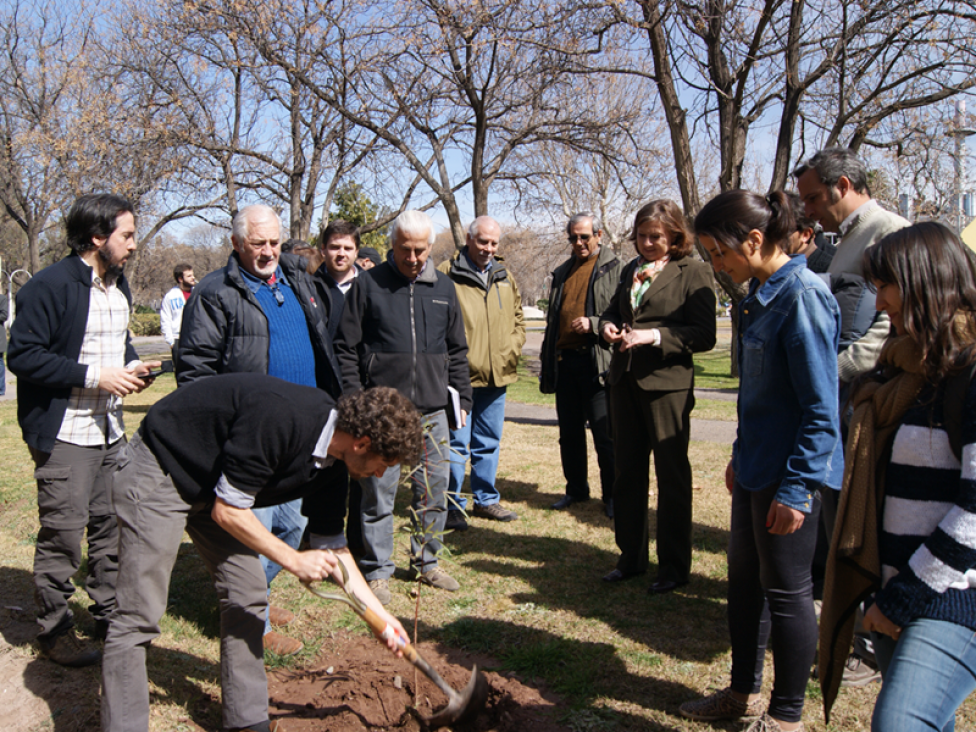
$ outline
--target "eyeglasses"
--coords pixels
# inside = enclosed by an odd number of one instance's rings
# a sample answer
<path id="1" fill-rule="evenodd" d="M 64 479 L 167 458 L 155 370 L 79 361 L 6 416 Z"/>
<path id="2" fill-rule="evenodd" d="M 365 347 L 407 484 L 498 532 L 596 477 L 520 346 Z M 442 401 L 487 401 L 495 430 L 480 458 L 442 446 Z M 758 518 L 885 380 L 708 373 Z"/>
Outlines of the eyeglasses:
<path id="1" fill-rule="evenodd" d="M 592 238 L 592 235 L 569 235 L 568 238 L 569 243 L 574 244 L 578 240 L 585 244 Z"/>

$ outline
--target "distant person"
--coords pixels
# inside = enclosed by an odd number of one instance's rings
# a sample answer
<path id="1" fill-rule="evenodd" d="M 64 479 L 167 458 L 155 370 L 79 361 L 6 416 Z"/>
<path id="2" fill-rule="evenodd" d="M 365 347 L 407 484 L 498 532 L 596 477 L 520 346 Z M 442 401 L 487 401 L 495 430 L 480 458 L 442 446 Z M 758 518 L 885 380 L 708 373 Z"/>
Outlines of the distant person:
<path id="1" fill-rule="evenodd" d="M 384 610 L 364 581 L 346 548 L 319 549 L 299 551 L 273 536 L 254 515 L 254 506 L 269 506 L 333 489 L 335 470 L 359 477 L 383 472 L 389 465 L 414 459 L 421 449 L 420 417 L 409 401 L 392 389 L 376 389 L 344 397 L 337 403 L 325 392 L 257 374 L 235 374 L 189 383 L 153 405 L 121 460 L 116 497 L 120 528 L 119 608 L 106 644 L 103 668 L 102 723 L 103 732 L 145 731 L 149 727 L 150 701 L 146 651 L 160 632 L 159 621 L 166 610 L 170 578 L 185 530 L 210 571 L 220 603 L 221 698 L 224 729 L 269 732 L 279 727 L 268 720 L 268 692 L 261 641 L 267 598 L 267 583 L 259 557 L 269 557 L 304 582 L 318 581 L 330 577 L 342 584 L 339 561 L 347 568 L 350 589 L 399 636 L 407 637 L 399 621 Z M 396 649 L 395 637 L 383 638 L 391 649 Z"/>
<path id="2" fill-rule="evenodd" d="M 799 194 L 788 190 L 787 194 L 796 223 L 795 230 L 791 236 L 788 251 L 790 255 L 803 254 L 806 258 L 808 269 L 817 274 L 826 273 L 836 251 L 836 246 L 828 242 L 816 222 L 805 213 L 805 208 Z"/>
<path id="3" fill-rule="evenodd" d="M 209 274 L 199 284 L 185 309 L 177 375 L 177 385 L 183 386 L 213 375 L 244 372 L 268 374 L 296 384 L 321 388 L 334 397 L 338 395 L 338 368 L 327 326 L 330 303 L 323 299 L 304 267 L 306 261 L 292 254 L 280 254 L 281 224 L 276 212 L 264 204 L 244 206 L 233 219 L 231 241 L 234 249 L 225 267 Z M 293 548 L 298 548 L 307 523 L 300 499 L 256 509 L 255 513 L 269 531 Z M 304 647 L 302 643 L 271 628 L 289 625 L 295 617 L 289 610 L 272 605 L 267 614 L 265 647 L 280 655 L 292 655 Z M 282 568 L 270 558 L 262 557 L 269 586 Z M 342 523 L 323 533 L 342 536 Z"/>
<path id="4" fill-rule="evenodd" d="M 374 247 L 359 247 L 358 256 L 356 262 L 359 267 L 363 270 L 368 270 L 382 263 L 382 259 L 379 253 Z"/>
<path id="5" fill-rule="evenodd" d="M 599 338 L 598 322 L 601 315 L 611 303 L 620 278 L 621 263 L 610 247 L 601 247 L 602 223 L 595 213 L 578 213 L 569 220 L 566 230 L 573 254 L 552 273 L 546 327 L 541 352 L 540 392 L 555 393 L 561 462 L 566 484 L 566 494 L 551 506 L 559 511 L 590 498 L 590 488 L 588 480 L 586 426 L 590 428 L 596 449 L 605 513 L 613 518 L 614 449 L 611 437 L 604 377 L 610 362 L 610 348 Z"/>
<path id="6" fill-rule="evenodd" d="M 115 609 L 119 535 L 112 494 L 113 480 L 125 439 L 122 398 L 151 384 L 148 372 L 162 365 L 158 361 L 142 363 L 130 341 L 131 291 L 122 270 L 136 249 L 134 209 L 126 199 L 110 194 L 86 194 L 76 199 L 65 221 L 70 255 L 36 273 L 16 294 L 16 314 L 10 333 L 9 367 L 17 377 L 18 420 L 35 466 L 40 526 L 34 552 L 34 584 L 40 630 L 37 640 L 41 655 L 59 664 L 74 667 L 98 663 L 101 651 L 78 640 L 69 601 L 76 589 L 72 581 L 82 562 L 82 542 L 87 534 L 87 574 L 85 581 L 97 640 L 105 637 Z"/>
<path id="7" fill-rule="evenodd" d="M 420 411 L 429 428 L 425 433 L 421 468 L 410 475 L 413 533 L 410 540 L 410 561 L 413 577 L 440 590 L 457 591 L 459 583 L 438 565 L 447 510 L 447 490 L 450 470 L 448 409 L 451 405 L 449 388 L 458 392 L 459 411 L 457 427 L 463 427 L 472 404 L 464 325 L 454 283 L 436 270 L 428 258 L 435 238 L 434 225 L 427 213 L 408 209 L 393 222 L 390 235 L 391 259 L 357 277 L 347 296 L 335 348 L 342 367 L 344 393 L 380 385 L 396 388 Z M 401 465 L 389 468 L 381 477 L 362 480 L 362 531 L 365 550 L 359 564 L 371 588 L 384 605 L 392 600 L 389 581 L 394 572 L 394 502 L 401 476 Z"/>
<path id="8" fill-rule="evenodd" d="M 160 311 L 160 324 L 163 337 L 170 348 L 175 367 L 178 357 L 178 350 L 182 319 L 185 303 L 189 298 L 196 281 L 192 266 L 186 263 L 179 263 L 174 269 L 173 274 L 176 285 L 166 293 L 163 299 Z"/>
<path id="9" fill-rule="evenodd" d="M 307 243 L 301 239 L 291 238 L 284 242 L 281 246 L 281 252 L 282 254 L 295 252 L 295 250 L 307 247 Z"/>
<path id="10" fill-rule="evenodd" d="M 748 294 L 738 305 L 740 347 L 738 353 L 740 379 L 737 434 L 724 478 L 732 500 L 728 558 L 728 613 L 732 655 L 730 687 L 680 706 L 682 716 L 701 721 L 752 721 L 746 732 L 800 731 L 807 684 L 817 644 L 817 626 L 812 593 L 811 566 L 816 540 L 821 486 L 837 487 L 844 476 L 837 399 L 836 353 L 840 321 L 838 306 L 822 279 L 786 251 L 795 225 L 787 196 L 779 191 L 766 196 L 736 189 L 717 195 L 698 212 L 693 226 L 716 272 L 726 272 L 735 283 L 749 283 Z M 761 693 L 767 644 L 771 646 L 775 677 L 769 704 L 765 711 Z"/>
<path id="11" fill-rule="evenodd" d="M 600 334 L 614 348 L 608 376 L 616 469 L 614 488 L 615 534 L 621 554 L 616 567 L 602 579 L 612 583 L 646 573 L 649 563 L 648 491 L 649 487 L 648 462 L 653 452 L 657 484 L 656 544 L 658 557 L 657 577 L 648 590 L 653 594 L 667 593 L 689 582 L 692 559 L 693 502 L 692 473 L 688 453 L 690 438 L 690 415 L 695 405 L 693 353 L 711 350 L 716 342 L 715 283 L 707 265 L 690 257 L 694 241 L 681 210 L 670 200 L 655 200 L 642 207 L 635 216 L 631 237 L 638 256 L 623 268 L 615 296 L 600 318 Z"/>
<path id="12" fill-rule="evenodd" d="M 460 493 L 468 458 L 471 463 L 470 487 L 474 497 L 473 517 L 509 522 L 518 518 L 516 512 L 501 505 L 496 479 L 504 420 L 507 385 L 517 381 L 517 367 L 526 336 L 520 294 L 514 278 L 497 254 L 501 233 L 498 223 L 489 216 L 475 218 L 467 231 L 465 248 L 438 268 L 454 281 L 463 318 L 468 346 L 468 363 L 473 395 L 473 406 L 466 425 L 451 431 L 451 467 L 447 529 L 464 530 L 468 526 L 463 512 L 468 503 Z"/>

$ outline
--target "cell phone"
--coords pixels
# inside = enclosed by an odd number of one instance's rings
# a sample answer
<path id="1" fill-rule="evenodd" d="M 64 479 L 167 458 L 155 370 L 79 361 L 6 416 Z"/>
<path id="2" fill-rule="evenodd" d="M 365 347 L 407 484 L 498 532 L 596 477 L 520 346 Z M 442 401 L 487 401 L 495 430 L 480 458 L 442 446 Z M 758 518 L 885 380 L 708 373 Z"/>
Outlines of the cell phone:
<path id="1" fill-rule="evenodd" d="M 142 378 L 155 378 L 165 373 L 172 373 L 174 370 L 174 365 L 172 360 L 166 360 L 161 362 L 161 368 L 155 370 L 151 370 Z"/>

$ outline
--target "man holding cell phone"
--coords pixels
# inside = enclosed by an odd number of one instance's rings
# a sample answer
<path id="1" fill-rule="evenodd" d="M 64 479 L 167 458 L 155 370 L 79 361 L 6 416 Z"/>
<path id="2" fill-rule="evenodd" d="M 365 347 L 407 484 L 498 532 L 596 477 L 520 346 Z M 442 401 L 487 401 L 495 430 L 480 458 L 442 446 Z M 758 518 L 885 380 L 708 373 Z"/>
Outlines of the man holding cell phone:
<path id="1" fill-rule="evenodd" d="M 160 368 L 161 362 L 141 362 L 130 341 L 128 329 L 132 298 L 122 269 L 136 248 L 133 207 L 126 199 L 110 194 L 88 194 L 77 198 L 65 222 L 70 255 L 34 275 L 16 294 L 17 316 L 11 328 L 7 365 L 18 378 L 18 421 L 36 467 L 40 524 L 34 558 L 34 581 L 40 631 L 37 640 L 42 655 L 63 666 L 85 666 L 99 662 L 100 651 L 79 641 L 68 601 L 75 591 L 71 579 L 82 562 L 81 542 L 88 530 L 88 573 L 85 587 L 92 601 L 90 612 L 95 621 L 94 637 L 104 639 L 116 604 L 115 592 L 118 563 L 118 530 L 111 496 L 117 456 L 125 440 L 121 399 L 150 385 L 149 371 Z"/>

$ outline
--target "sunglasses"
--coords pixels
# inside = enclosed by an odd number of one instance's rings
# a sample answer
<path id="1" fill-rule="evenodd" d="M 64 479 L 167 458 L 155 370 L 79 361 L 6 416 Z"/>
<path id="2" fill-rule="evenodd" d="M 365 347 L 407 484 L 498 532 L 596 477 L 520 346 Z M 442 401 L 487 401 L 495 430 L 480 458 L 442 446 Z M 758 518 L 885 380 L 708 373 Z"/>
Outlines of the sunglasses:
<path id="1" fill-rule="evenodd" d="M 594 236 L 590 235 L 569 235 L 568 238 L 569 243 L 574 244 L 578 240 L 585 244 Z"/>

